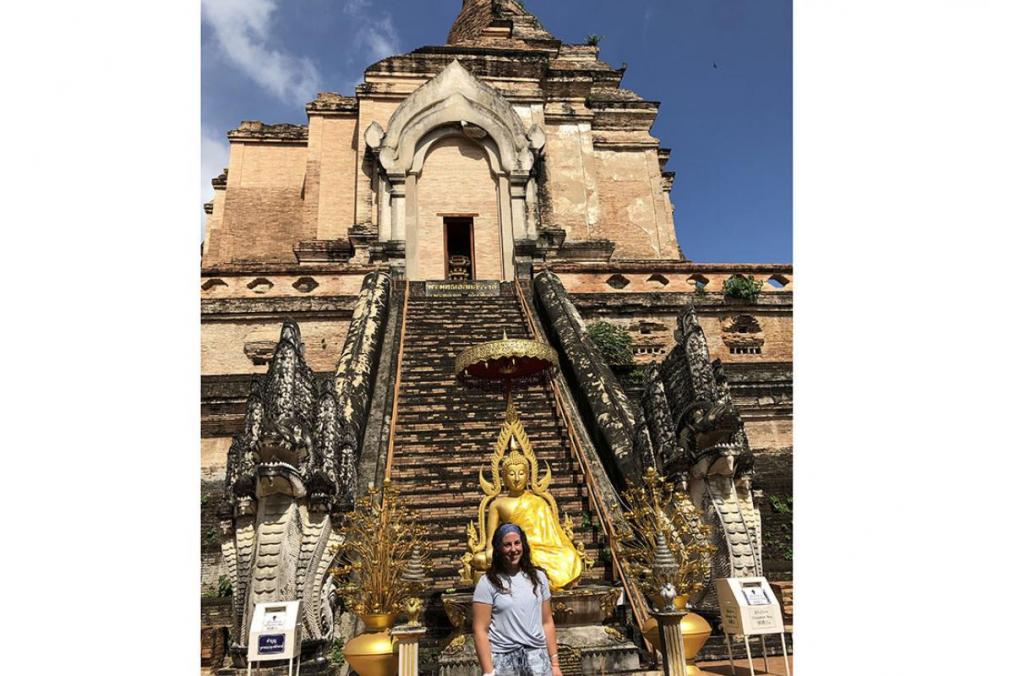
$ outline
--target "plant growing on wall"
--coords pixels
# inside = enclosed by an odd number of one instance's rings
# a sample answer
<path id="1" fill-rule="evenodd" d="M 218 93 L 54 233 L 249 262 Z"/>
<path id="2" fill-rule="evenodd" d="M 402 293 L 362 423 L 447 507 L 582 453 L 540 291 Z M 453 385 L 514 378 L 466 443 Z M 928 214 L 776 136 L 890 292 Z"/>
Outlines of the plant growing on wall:
<path id="1" fill-rule="evenodd" d="M 605 321 L 597 321 L 587 325 L 587 332 L 608 365 L 613 366 L 625 366 L 633 364 L 633 341 L 628 330 Z"/>
<path id="2" fill-rule="evenodd" d="M 585 44 L 589 46 L 598 46 L 604 36 L 597 34 L 590 34 L 586 36 Z"/>
<path id="3" fill-rule="evenodd" d="M 753 276 L 744 276 L 739 274 L 735 274 L 725 280 L 723 287 L 723 292 L 726 297 L 731 298 L 736 298 L 755 302 L 763 287 L 763 282 L 754 279 Z"/>
<path id="4" fill-rule="evenodd" d="M 220 575 L 218 580 L 217 589 L 217 597 L 224 598 L 232 597 L 233 593 L 232 585 L 230 579 L 225 575 Z"/>

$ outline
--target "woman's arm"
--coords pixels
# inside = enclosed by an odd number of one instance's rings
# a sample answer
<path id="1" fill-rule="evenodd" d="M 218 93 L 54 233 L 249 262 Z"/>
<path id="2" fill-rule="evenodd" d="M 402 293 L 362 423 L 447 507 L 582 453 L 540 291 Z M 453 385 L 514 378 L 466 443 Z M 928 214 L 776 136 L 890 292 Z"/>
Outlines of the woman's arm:
<path id="1" fill-rule="evenodd" d="M 542 623 L 547 645 L 548 654 L 549 654 L 552 667 L 552 676 L 562 676 L 559 666 L 558 652 L 556 640 L 554 620 L 553 622 L 551 603 L 549 599 L 542 602 Z"/>
<path id="2" fill-rule="evenodd" d="M 488 632 L 492 616 L 492 606 L 485 603 L 473 602 L 473 631 L 476 651 L 483 674 L 493 673 L 494 669 Z"/>

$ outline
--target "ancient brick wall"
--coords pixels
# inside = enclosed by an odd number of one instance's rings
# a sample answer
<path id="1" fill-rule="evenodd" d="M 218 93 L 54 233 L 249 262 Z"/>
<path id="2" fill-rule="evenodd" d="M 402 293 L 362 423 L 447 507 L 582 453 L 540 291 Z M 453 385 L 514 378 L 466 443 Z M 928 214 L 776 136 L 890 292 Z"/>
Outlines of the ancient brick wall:
<path id="1" fill-rule="evenodd" d="M 270 358 L 281 329 L 283 316 L 270 319 L 258 320 L 227 320 L 207 322 L 202 326 L 201 365 L 202 375 L 218 375 L 244 373 L 266 373 L 266 363 L 260 358 Z M 349 320 L 326 319 L 318 320 L 300 320 L 301 332 L 305 347 L 307 363 L 315 372 L 333 370 L 342 350 Z M 255 360 L 263 362 L 256 365 Z"/>
<path id="2" fill-rule="evenodd" d="M 214 188 L 212 203 L 212 211 L 207 217 L 205 225 L 204 248 L 202 252 L 203 259 L 216 260 L 220 259 L 222 224 L 222 218 L 225 196 L 225 184 Z"/>
<path id="3" fill-rule="evenodd" d="M 756 361 L 792 361 L 792 315 L 788 312 L 773 312 L 766 308 L 748 305 L 739 305 L 720 309 L 710 308 L 701 310 L 698 314 L 700 324 L 705 332 L 711 356 L 730 363 Z M 755 321 L 760 329 L 760 333 L 754 334 L 764 341 L 759 353 L 736 353 L 730 348 L 737 344 L 731 341 L 741 335 L 729 330 L 734 320 L 745 317 Z"/>
<path id="4" fill-rule="evenodd" d="M 231 147 L 228 185 L 223 204 L 221 243 L 214 252 L 207 252 L 203 264 L 210 265 L 235 261 L 294 262 L 293 243 L 300 238 L 303 215 L 302 194 L 306 161 L 306 147 L 297 145 L 245 143 L 232 143 Z"/>
<path id="5" fill-rule="evenodd" d="M 659 187 L 660 171 L 656 150 L 644 151 L 596 151 L 592 162 L 601 216 L 594 230 L 590 233 L 592 238 L 610 239 L 616 243 L 615 257 L 640 259 L 657 258 L 677 258 L 679 254 L 674 237 L 662 235 L 673 231 L 673 217 L 660 200 L 661 191 Z"/>
<path id="6" fill-rule="evenodd" d="M 355 146 L 356 128 L 357 124 L 355 118 L 324 118 L 322 134 L 322 160 L 320 190 L 320 209 L 318 217 L 317 239 L 336 239 L 346 236 L 348 227 L 355 222 L 354 204 L 355 194 L 355 183 L 353 179 L 357 169 L 357 151 Z"/>
<path id="7" fill-rule="evenodd" d="M 420 279 L 445 279 L 444 215 L 460 214 L 473 215 L 475 274 L 477 279 L 503 279 L 501 256 L 502 251 L 497 184 L 491 173 L 485 150 L 463 137 L 450 137 L 437 142 L 430 149 L 417 185 L 418 203 L 417 224 Z"/>
<path id="8" fill-rule="evenodd" d="M 219 511 L 224 503 L 225 495 L 224 479 L 227 453 L 232 440 L 227 437 L 201 438 L 201 506 L 200 510 L 201 589 L 203 596 L 215 596 L 218 592 L 219 577 L 227 574 L 221 562 L 221 535 L 219 529 Z"/>
<path id="9" fill-rule="evenodd" d="M 599 203 L 591 168 L 585 166 L 592 153 L 591 131 L 588 123 L 576 124 L 547 124 L 546 164 L 551 205 L 544 205 L 543 213 L 544 225 L 563 229 L 567 234 L 567 241 L 590 239 L 600 220 Z"/>
<path id="10" fill-rule="evenodd" d="M 792 449 L 773 449 L 755 453 L 755 477 L 752 488 L 756 491 L 756 501 L 763 521 L 762 544 L 765 576 L 774 580 L 792 579 L 793 561 L 793 514 Z"/>
<path id="11" fill-rule="evenodd" d="M 340 239 L 346 237 L 350 226 L 356 221 L 354 209 L 357 168 L 356 132 L 357 122 L 356 117 L 332 117 L 312 116 L 309 121 L 309 128 L 304 238 L 309 239 Z"/>
<path id="12" fill-rule="evenodd" d="M 493 0 L 464 0 L 462 11 L 452 26 L 447 38 L 448 44 L 454 44 L 477 38 L 480 34 L 491 22 L 493 18 Z"/>

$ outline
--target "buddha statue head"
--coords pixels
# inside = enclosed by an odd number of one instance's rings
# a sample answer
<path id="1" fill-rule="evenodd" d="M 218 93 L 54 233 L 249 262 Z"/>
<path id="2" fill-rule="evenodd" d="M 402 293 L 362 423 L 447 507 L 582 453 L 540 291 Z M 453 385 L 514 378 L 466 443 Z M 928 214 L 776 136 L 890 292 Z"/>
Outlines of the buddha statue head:
<path id="1" fill-rule="evenodd" d="M 511 452 L 505 459 L 502 465 L 503 481 L 510 495 L 517 495 L 526 490 L 528 483 L 529 464 L 525 456 L 516 449 L 513 448 Z M 512 436 L 512 446 L 516 443 Z"/>

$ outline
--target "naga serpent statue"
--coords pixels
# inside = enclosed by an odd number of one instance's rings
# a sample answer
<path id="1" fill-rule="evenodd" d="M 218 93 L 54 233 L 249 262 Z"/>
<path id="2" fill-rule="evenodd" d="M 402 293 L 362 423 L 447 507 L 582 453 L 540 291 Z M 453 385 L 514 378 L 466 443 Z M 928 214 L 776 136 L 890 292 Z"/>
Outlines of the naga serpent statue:
<path id="1" fill-rule="evenodd" d="M 711 579 L 763 575 L 761 549 L 761 520 L 751 492 L 754 463 L 742 421 L 732 400 L 727 380 L 719 360 L 710 363 L 706 339 L 692 307 L 680 315 L 675 333 L 676 345 L 660 365 L 647 368 L 642 402 L 647 427 L 664 476 L 686 488 L 690 497 L 712 527 L 717 552 L 712 564 Z M 718 611 L 713 584 L 707 584 L 697 599 L 690 599 L 699 609 Z"/>
<path id="2" fill-rule="evenodd" d="M 334 636 L 336 598 L 329 572 L 339 540 L 331 519 L 352 504 L 356 494 L 356 465 L 387 309 L 391 278 L 379 271 L 366 276 L 350 325 L 335 379 L 316 379 L 306 362 L 298 324 L 286 319 L 266 375 L 256 383 L 247 403 L 244 430 L 235 437 L 227 455 L 226 482 L 229 512 L 222 517 L 223 559 L 233 591 L 233 619 L 230 650 L 234 667 L 244 666 L 251 619 L 257 603 L 302 600 L 302 659 L 318 658 L 329 649 Z"/>

